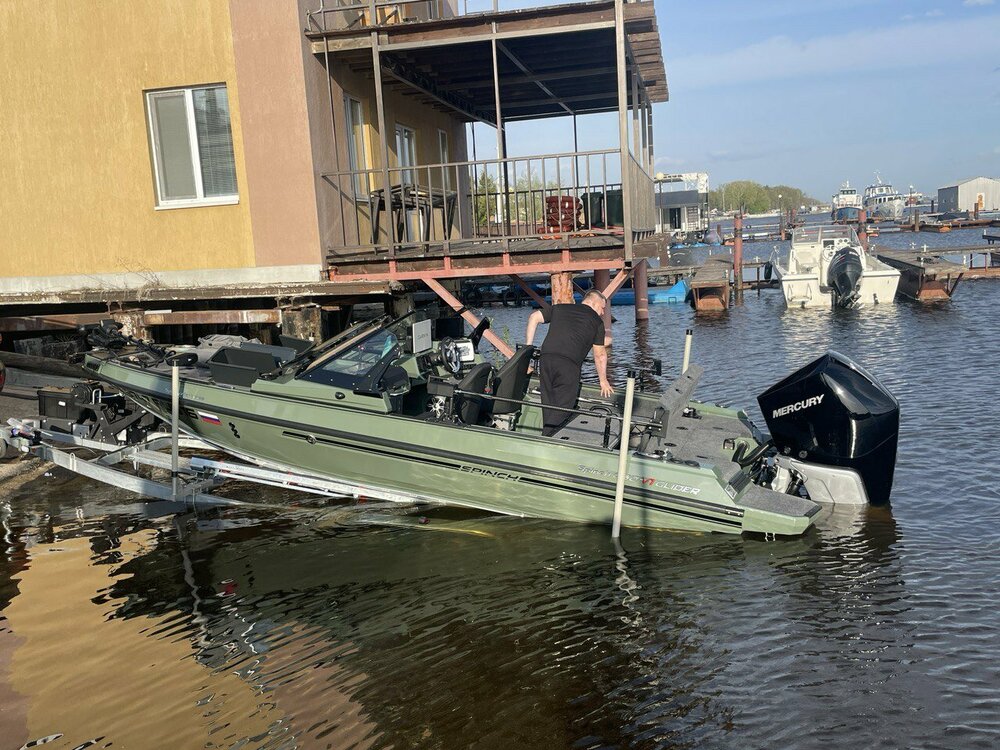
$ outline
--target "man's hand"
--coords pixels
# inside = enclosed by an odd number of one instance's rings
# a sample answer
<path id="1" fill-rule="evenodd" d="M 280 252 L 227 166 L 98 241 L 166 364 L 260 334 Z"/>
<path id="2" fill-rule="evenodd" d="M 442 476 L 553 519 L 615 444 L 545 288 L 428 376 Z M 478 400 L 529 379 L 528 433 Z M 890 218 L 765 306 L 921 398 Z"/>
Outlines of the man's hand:
<path id="1" fill-rule="evenodd" d="M 602 397 L 608 398 L 614 395 L 614 389 L 608 381 L 604 380 L 601 383 L 601 393 Z"/>

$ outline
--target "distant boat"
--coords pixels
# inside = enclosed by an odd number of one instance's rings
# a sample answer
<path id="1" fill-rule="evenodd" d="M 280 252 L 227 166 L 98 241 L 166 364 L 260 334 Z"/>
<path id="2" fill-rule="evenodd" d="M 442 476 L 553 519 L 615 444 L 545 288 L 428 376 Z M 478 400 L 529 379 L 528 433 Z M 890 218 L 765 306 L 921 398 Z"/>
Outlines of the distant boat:
<path id="1" fill-rule="evenodd" d="M 831 216 L 832 220 L 840 222 L 845 221 L 856 221 L 858 218 L 858 213 L 862 205 L 861 197 L 855 188 L 850 187 L 849 181 L 845 181 L 838 192 L 832 197 L 831 206 Z"/>
<path id="2" fill-rule="evenodd" d="M 840 224 L 851 223 L 855 223 L 859 221 L 861 208 L 854 206 L 843 206 L 836 208 L 833 212 L 833 221 Z"/>
<path id="3" fill-rule="evenodd" d="M 882 182 L 881 178 L 876 172 L 876 181 L 865 189 L 862 205 L 866 211 L 869 219 L 885 221 L 899 221 L 904 215 L 905 197 L 893 188 L 891 184 Z"/>
<path id="4" fill-rule="evenodd" d="M 704 244 L 711 246 L 721 246 L 722 240 L 719 232 L 715 229 L 711 229 L 704 237 Z"/>
<path id="5" fill-rule="evenodd" d="M 677 304 L 684 303 L 690 290 L 687 280 L 682 279 L 669 288 L 650 287 L 647 292 L 649 304 Z M 610 299 L 612 306 L 631 306 L 635 304 L 635 294 L 632 288 L 618 290 Z M 574 293 L 574 302 L 582 302 L 583 295 L 579 293 Z M 551 304 L 551 296 L 546 296 L 545 301 Z M 532 300 L 532 307 L 538 307 L 537 303 Z"/>

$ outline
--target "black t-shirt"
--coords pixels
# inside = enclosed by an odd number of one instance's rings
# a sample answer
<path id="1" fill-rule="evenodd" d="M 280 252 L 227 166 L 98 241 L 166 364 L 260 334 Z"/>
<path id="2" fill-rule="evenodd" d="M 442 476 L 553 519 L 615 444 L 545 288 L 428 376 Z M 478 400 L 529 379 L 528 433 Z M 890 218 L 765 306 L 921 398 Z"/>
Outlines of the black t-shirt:
<path id="1" fill-rule="evenodd" d="M 605 326 L 601 317 L 591 306 L 580 304 L 556 304 L 542 309 L 544 323 L 549 323 L 550 327 L 542 344 L 541 351 L 543 355 L 560 355 L 581 366 L 593 345 L 604 346 Z"/>

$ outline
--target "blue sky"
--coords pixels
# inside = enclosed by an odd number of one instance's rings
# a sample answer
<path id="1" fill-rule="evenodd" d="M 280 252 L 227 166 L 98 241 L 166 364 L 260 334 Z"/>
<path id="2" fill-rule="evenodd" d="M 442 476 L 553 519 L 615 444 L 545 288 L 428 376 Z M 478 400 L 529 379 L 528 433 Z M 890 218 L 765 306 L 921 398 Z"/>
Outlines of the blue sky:
<path id="1" fill-rule="evenodd" d="M 982 174 L 1000 177 L 1000 0 L 655 0 L 671 100 L 655 107 L 655 147 L 659 171 L 708 171 L 715 185 L 738 178 L 798 186 L 820 199 L 827 199 L 846 178 L 859 185 L 867 185 L 877 170 L 904 193 L 910 185 L 927 193 L 955 179 Z M 539 153 L 542 138 L 561 149 L 565 124 L 532 124 L 529 152 Z M 582 147 L 605 147 L 609 127 L 599 118 L 581 118 Z"/>

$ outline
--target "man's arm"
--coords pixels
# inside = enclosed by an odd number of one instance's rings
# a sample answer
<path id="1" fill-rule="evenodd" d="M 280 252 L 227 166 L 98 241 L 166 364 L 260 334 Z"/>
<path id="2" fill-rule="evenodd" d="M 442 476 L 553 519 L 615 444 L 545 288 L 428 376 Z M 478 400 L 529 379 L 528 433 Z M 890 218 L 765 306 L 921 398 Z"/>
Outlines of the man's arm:
<path id="1" fill-rule="evenodd" d="M 528 319 L 525 338 L 527 345 L 532 345 L 537 327 L 544 319 L 543 312 L 540 310 L 535 310 L 530 315 Z"/>
<path id="2" fill-rule="evenodd" d="M 609 397 L 613 395 L 614 391 L 607 378 L 607 365 L 608 359 L 606 346 L 601 345 L 593 345 L 593 352 L 595 365 L 600 382 L 602 397 Z"/>

